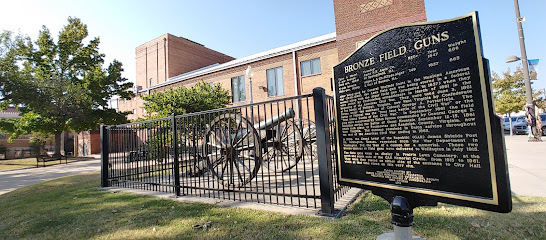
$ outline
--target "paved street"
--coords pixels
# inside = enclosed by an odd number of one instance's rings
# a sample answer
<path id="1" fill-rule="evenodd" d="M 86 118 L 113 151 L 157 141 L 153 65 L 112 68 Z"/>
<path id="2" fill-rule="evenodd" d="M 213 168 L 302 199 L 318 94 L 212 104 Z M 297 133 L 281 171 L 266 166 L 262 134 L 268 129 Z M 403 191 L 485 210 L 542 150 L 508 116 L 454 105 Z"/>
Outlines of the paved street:
<path id="1" fill-rule="evenodd" d="M 512 136 L 506 135 L 505 138 L 512 192 L 518 195 L 541 196 L 546 197 L 546 141 L 542 142 L 527 142 L 527 136 L 523 135 L 518 135 Z M 0 171 L 0 195 L 28 185 L 35 184 L 50 179 L 65 176 L 88 172 L 96 172 L 100 171 L 100 163 L 99 156 L 95 154 L 96 160 L 81 161 L 73 163 L 57 165 L 46 167 L 24 169 L 16 170 Z"/>

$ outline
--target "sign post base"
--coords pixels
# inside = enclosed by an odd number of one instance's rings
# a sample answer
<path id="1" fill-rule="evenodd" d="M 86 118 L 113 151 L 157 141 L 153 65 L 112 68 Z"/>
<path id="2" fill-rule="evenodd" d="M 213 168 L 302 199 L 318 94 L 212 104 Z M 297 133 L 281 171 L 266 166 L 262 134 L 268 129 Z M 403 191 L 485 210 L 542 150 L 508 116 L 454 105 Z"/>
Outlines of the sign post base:
<path id="1" fill-rule="evenodd" d="M 391 222 L 394 228 L 394 232 L 385 233 L 379 236 L 378 236 L 377 240 L 401 240 L 424 239 L 416 236 L 412 236 L 413 215 L 413 211 L 407 200 L 401 196 L 395 196 L 391 204 Z"/>
<path id="2" fill-rule="evenodd" d="M 412 228 L 410 227 L 400 227 L 392 225 L 394 226 L 394 232 L 391 232 L 382 234 L 375 239 L 380 240 L 424 240 L 424 238 L 412 235 Z"/>

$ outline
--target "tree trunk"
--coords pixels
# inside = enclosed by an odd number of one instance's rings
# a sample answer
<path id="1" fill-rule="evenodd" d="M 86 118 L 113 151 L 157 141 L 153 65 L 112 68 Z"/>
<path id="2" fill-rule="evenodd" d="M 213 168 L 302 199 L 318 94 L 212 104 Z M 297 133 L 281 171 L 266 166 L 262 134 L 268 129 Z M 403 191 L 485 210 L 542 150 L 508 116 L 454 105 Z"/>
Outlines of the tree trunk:
<path id="1" fill-rule="evenodd" d="M 55 146 L 54 156 L 59 158 L 60 160 L 61 154 L 61 137 L 62 131 L 57 131 L 59 132 L 55 132 L 55 138 L 54 142 Z"/>

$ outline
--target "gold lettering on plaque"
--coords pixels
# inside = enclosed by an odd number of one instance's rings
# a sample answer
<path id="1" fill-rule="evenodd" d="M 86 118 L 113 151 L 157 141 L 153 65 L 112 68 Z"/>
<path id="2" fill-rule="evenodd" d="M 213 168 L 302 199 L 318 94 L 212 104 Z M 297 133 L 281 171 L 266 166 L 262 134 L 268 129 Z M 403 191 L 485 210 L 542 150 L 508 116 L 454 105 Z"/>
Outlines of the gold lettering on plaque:
<path id="1" fill-rule="evenodd" d="M 430 36 L 416 41 L 414 44 L 414 48 L 418 50 L 424 48 L 446 41 L 449 39 L 449 35 L 448 31 L 444 31 L 444 32 L 433 35 Z"/>

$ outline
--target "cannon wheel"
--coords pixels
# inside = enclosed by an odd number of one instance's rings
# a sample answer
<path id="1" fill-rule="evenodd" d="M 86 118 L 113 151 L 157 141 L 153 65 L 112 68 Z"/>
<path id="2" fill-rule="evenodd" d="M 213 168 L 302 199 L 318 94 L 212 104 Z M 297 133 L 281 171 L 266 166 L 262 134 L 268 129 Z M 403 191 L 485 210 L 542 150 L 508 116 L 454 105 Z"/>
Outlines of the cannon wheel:
<path id="1" fill-rule="evenodd" d="M 295 120 L 295 121 L 298 125 L 302 131 L 304 150 L 304 159 L 308 161 L 306 162 L 311 162 L 317 159 L 317 155 L 316 132 L 316 126 L 314 122 L 308 119 L 297 119 L 299 120 Z"/>
<path id="2" fill-rule="evenodd" d="M 303 148 L 303 138 L 302 133 L 298 126 L 291 120 L 286 120 L 284 124 L 279 124 L 273 128 L 278 133 L 272 139 L 268 139 L 264 144 L 264 160 L 267 167 L 270 171 L 279 172 L 284 172 L 294 167 L 303 156 L 304 149 Z"/>
<path id="3" fill-rule="evenodd" d="M 256 130 L 249 121 L 238 114 L 222 114 L 214 119 L 210 124 L 206 136 L 206 143 L 204 148 L 204 152 L 208 163 L 208 167 L 212 173 L 222 185 L 230 187 L 240 187 L 250 182 L 256 175 L 260 167 L 262 161 L 260 147 L 260 141 Z"/>

